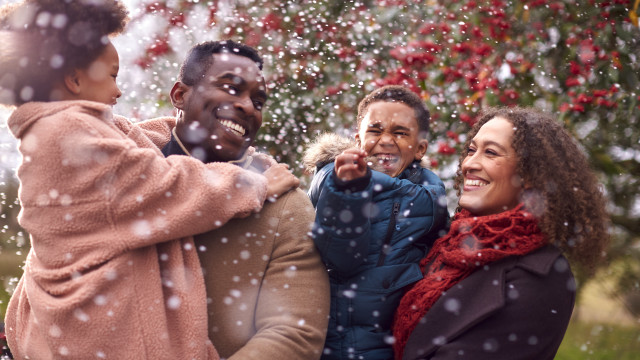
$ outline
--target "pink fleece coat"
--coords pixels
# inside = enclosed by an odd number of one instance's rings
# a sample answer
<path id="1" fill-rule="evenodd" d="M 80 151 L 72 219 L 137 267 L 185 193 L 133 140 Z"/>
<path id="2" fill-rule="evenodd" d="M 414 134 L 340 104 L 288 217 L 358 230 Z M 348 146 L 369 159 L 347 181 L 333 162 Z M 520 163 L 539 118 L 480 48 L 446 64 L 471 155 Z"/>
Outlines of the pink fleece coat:
<path id="1" fill-rule="evenodd" d="M 17 359 L 218 359 L 218 355 L 207 336 L 207 308 L 204 282 L 192 235 L 219 227 L 234 217 L 245 216 L 260 208 L 266 196 L 266 177 L 227 163 L 206 164 L 185 156 L 163 157 L 156 145 L 168 139 L 151 139 L 139 128 L 121 118 L 114 118 L 109 107 L 94 102 L 74 101 L 70 102 L 28 103 L 15 110 L 9 120 L 10 131 L 20 140 L 19 149 L 24 159 L 19 167 L 21 213 L 20 224 L 29 232 L 32 246 L 25 265 L 24 273 L 9 304 L 5 321 L 9 347 Z"/>

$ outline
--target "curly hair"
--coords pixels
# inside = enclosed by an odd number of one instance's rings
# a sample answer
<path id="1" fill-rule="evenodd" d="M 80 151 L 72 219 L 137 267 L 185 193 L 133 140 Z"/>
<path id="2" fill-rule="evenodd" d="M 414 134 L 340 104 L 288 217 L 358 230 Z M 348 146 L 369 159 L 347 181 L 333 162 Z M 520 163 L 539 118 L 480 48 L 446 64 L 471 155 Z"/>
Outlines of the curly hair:
<path id="1" fill-rule="evenodd" d="M 517 174 L 523 179 L 523 190 L 520 197 L 526 208 L 539 219 L 539 226 L 550 242 L 560 248 L 572 262 L 577 264 L 586 274 L 591 274 L 602 260 L 609 240 L 607 229 L 608 217 L 606 210 L 606 201 L 598 179 L 590 168 L 587 158 L 572 136 L 554 119 L 550 115 L 531 108 L 512 107 L 484 108 L 478 116 L 478 120 L 468 134 L 464 149 L 460 157 L 454 187 L 460 197 L 463 180 L 461 165 L 468 153 L 468 149 L 471 141 L 486 122 L 497 117 L 506 119 L 514 125 L 514 135 L 512 145 L 518 157 Z"/>
<path id="2" fill-rule="evenodd" d="M 357 121 L 356 125 L 358 129 L 370 105 L 379 101 L 390 101 L 402 103 L 414 109 L 415 115 L 420 132 L 424 133 L 426 138 L 429 132 L 430 113 L 425 103 L 416 93 L 405 87 L 398 85 L 388 85 L 373 91 L 360 101 L 358 108 Z"/>
<path id="3" fill-rule="evenodd" d="M 261 71 L 263 67 L 263 59 L 255 49 L 247 45 L 235 42 L 231 40 L 223 40 L 221 41 L 209 41 L 197 44 L 191 48 L 179 71 L 178 81 L 179 81 L 189 86 L 193 86 L 203 79 L 207 71 L 211 66 L 213 62 L 213 54 L 230 53 L 248 58 L 254 61 L 258 66 Z"/>
<path id="4" fill-rule="evenodd" d="M 128 13 L 123 4 L 115 0 L 88 1 L 84 0 L 25 0 L 21 3 L 2 6 L 0 10 L 0 43 L 5 44 L 0 51 L 0 103 L 7 105 L 20 105 L 29 101 L 51 101 L 53 87 L 75 69 L 86 69 L 94 60 L 100 56 L 109 43 L 109 37 L 122 32 L 128 20 Z"/>

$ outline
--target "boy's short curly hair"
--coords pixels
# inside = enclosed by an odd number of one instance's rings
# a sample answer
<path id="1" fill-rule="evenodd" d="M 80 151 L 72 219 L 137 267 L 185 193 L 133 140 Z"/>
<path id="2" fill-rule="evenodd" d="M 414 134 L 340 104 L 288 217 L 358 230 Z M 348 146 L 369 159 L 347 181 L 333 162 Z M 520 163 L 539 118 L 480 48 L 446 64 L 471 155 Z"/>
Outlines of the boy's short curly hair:
<path id="1" fill-rule="evenodd" d="M 377 89 L 370 93 L 359 102 L 356 127 L 359 129 L 363 118 L 364 118 L 370 105 L 378 101 L 399 102 L 404 104 L 414 109 L 416 119 L 418 124 L 419 130 L 426 137 L 429 132 L 430 113 L 425 103 L 416 93 L 405 87 L 398 85 L 388 85 Z"/>
<path id="2" fill-rule="evenodd" d="M 53 87 L 75 69 L 86 69 L 94 60 L 100 56 L 109 42 L 109 36 L 116 35 L 123 31 L 128 19 L 128 12 L 121 2 L 113 0 L 90 1 L 76 0 L 25 0 L 20 3 L 3 6 L 0 10 L 0 43 L 4 43 L 0 55 L 0 104 L 17 105 L 30 101 L 50 101 Z"/>
<path id="3" fill-rule="evenodd" d="M 573 137 L 550 115 L 532 108 L 513 107 L 485 108 L 478 115 L 478 120 L 468 134 L 467 139 L 460 158 L 454 186 L 460 197 L 463 180 L 461 165 L 468 152 L 470 143 L 483 125 L 495 117 L 507 119 L 514 127 L 514 135 L 512 145 L 518 157 L 517 173 L 523 180 L 523 189 L 521 193 L 521 200 L 529 211 L 539 219 L 539 226 L 548 239 L 566 253 L 570 260 L 588 273 L 594 270 L 597 263 L 601 261 L 609 239 L 607 231 L 608 216 L 606 212 L 606 201 L 597 177 L 591 169 L 587 158 Z"/>
<path id="4" fill-rule="evenodd" d="M 178 80 L 188 86 L 193 86 L 203 79 L 207 71 L 211 66 L 214 60 L 212 54 L 229 53 L 249 58 L 255 62 L 261 71 L 263 67 L 263 59 L 254 48 L 244 44 L 235 42 L 231 40 L 222 40 L 220 41 L 209 41 L 197 44 L 190 49 L 180 69 L 179 73 Z"/>

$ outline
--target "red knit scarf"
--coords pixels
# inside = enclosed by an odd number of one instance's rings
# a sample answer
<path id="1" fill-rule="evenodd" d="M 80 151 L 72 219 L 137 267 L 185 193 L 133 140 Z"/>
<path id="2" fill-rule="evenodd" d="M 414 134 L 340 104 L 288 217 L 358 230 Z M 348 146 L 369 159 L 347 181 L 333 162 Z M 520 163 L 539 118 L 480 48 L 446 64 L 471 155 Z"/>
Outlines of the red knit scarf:
<path id="1" fill-rule="evenodd" d="M 421 319 L 444 292 L 486 264 L 514 255 L 524 255 L 545 245 L 547 241 L 541 232 L 533 215 L 523 210 L 523 204 L 515 208 L 498 214 L 479 217 L 474 217 L 468 211 L 463 210 L 455 215 L 449 233 L 436 241 L 432 249 L 420 263 L 424 275 L 423 279 L 419 281 L 404 295 L 396 312 L 393 329 L 395 358 L 401 359 L 408 338 Z"/>

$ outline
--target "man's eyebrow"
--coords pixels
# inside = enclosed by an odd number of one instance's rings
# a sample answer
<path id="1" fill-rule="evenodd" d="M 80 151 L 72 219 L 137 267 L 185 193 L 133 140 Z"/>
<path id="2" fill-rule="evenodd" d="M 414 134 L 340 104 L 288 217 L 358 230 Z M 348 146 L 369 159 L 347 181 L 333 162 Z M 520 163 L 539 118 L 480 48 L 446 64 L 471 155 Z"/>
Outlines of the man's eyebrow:
<path id="1" fill-rule="evenodd" d="M 215 80 L 225 79 L 233 81 L 236 85 L 238 85 L 246 83 L 246 81 L 240 76 L 233 72 L 229 71 L 224 73 L 223 73 L 215 78 Z"/>
<path id="2" fill-rule="evenodd" d="M 257 95 L 260 98 L 265 101 L 268 99 L 268 95 L 266 91 L 262 90 L 258 90 Z"/>
<path id="3" fill-rule="evenodd" d="M 231 71 L 230 71 L 223 73 L 216 78 L 216 80 L 230 80 L 235 84 L 239 86 L 241 85 L 245 85 L 246 84 L 246 80 L 242 77 Z M 266 91 L 264 90 L 260 90 L 257 92 L 257 96 L 266 101 L 268 99 L 268 95 Z"/>

